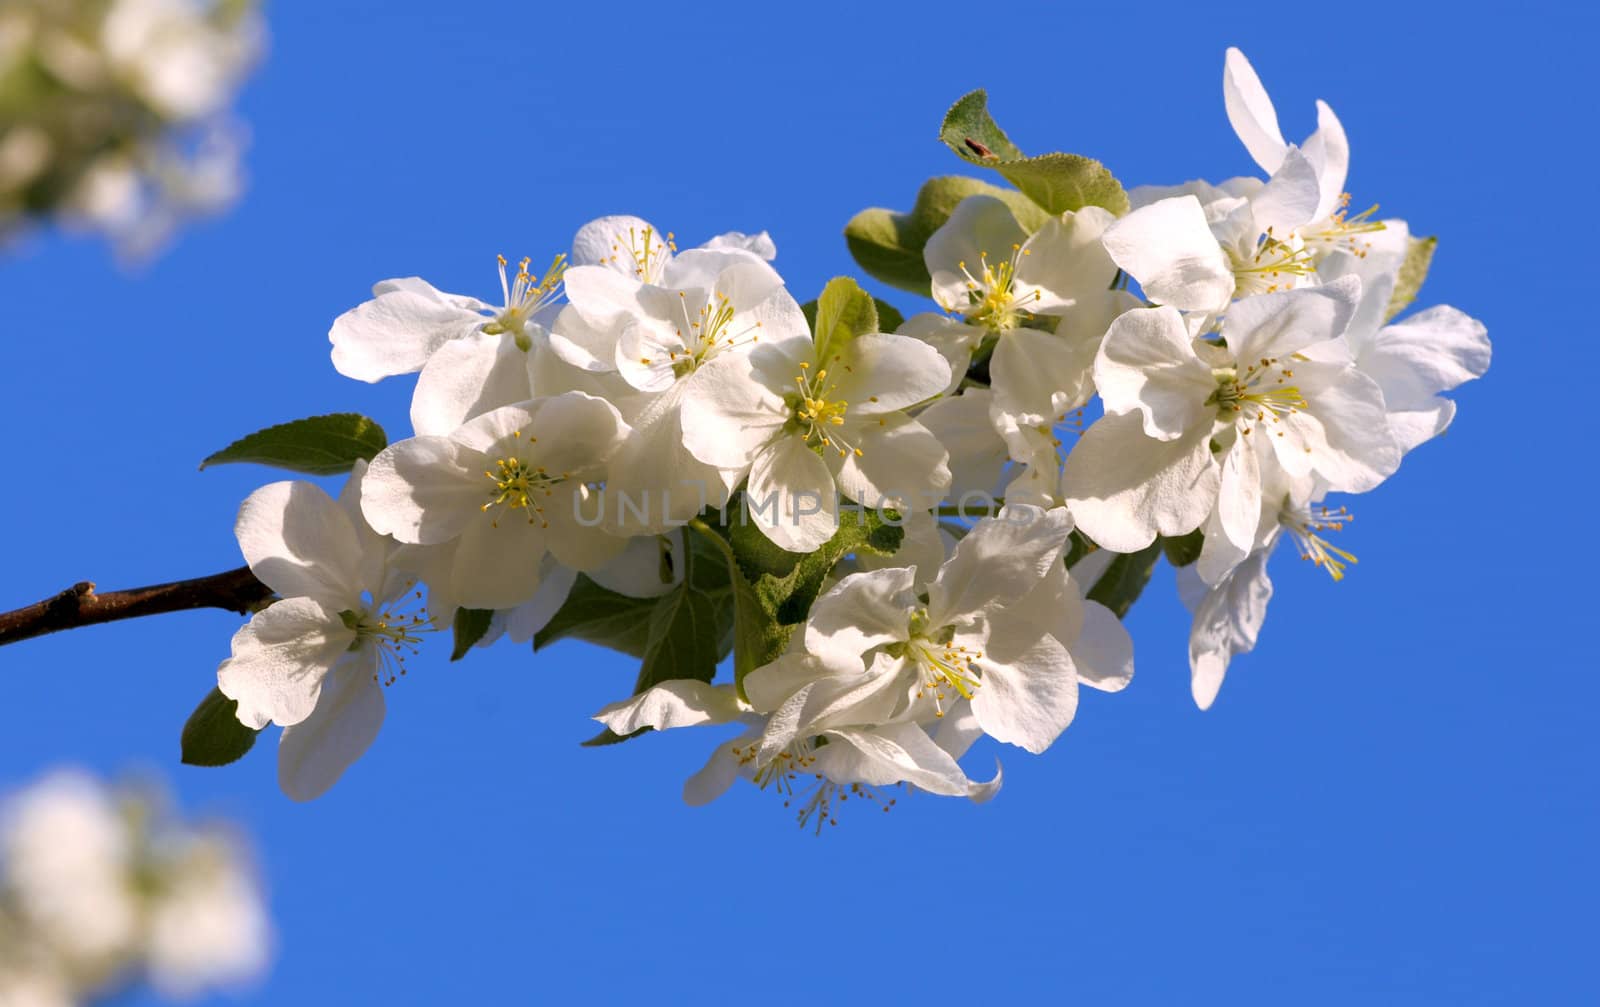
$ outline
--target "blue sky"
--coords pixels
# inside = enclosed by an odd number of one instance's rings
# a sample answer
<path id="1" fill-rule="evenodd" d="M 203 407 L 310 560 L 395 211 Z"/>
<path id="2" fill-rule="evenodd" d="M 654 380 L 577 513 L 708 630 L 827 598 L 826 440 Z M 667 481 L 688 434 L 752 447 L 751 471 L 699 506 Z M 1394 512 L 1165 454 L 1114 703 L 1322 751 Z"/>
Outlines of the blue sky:
<path id="1" fill-rule="evenodd" d="M 178 766 L 178 728 L 211 682 L 237 620 L 224 612 L 177 615 L 45 638 L 1 651 L 0 788 L 62 761 L 169 773 L 186 809 L 237 816 L 258 838 L 282 937 L 277 970 L 247 1003 L 762 1000 L 766 1002 L 1077 999 L 1087 1002 L 1562 1003 L 1594 996 L 1596 674 L 1585 505 L 1594 498 L 1592 396 L 1584 389 L 1597 259 L 1575 179 L 1597 144 L 1578 109 L 1593 93 L 1594 14 L 1538 3 L 1490 16 L 1469 5 L 1293 5 L 1269 12 L 1190 4 L 1089 13 L 1052 5 L 560 5 L 366 1 L 273 6 L 271 53 L 241 101 L 254 135 L 247 197 L 225 218 L 192 229 L 152 267 L 125 274 L 95 242 L 45 237 L 0 264 L 0 425 L 12 438 L 0 507 L 0 609 L 26 603 L 82 578 L 115 588 L 237 566 L 231 523 L 239 500 L 274 473 L 244 466 L 196 472 L 197 460 L 242 433 L 303 414 L 362 409 L 404 434 L 409 382 L 367 387 L 340 378 L 327 362 L 327 325 L 381 277 L 421 274 L 447 290 L 490 294 L 495 253 L 544 260 L 592 215 L 637 212 L 693 243 L 724 230 L 771 230 L 790 286 L 803 301 L 851 265 L 838 232 L 865 205 L 906 206 L 924 178 L 965 169 L 934 140 L 946 104 L 976 85 L 1025 151 L 1064 149 L 1102 158 L 1128 185 L 1252 171 L 1226 121 L 1219 87 L 1225 46 L 1245 48 L 1274 97 L 1289 137 L 1310 132 L 1317 97 L 1335 106 L 1353 141 L 1352 192 L 1442 241 L 1419 306 L 1447 301 L 1486 321 L 1496 352 L 1489 378 L 1461 390 L 1457 424 L 1375 493 L 1348 501 L 1358 518 L 1341 540 L 1362 562 L 1338 585 L 1279 550 L 1273 609 L 1257 652 L 1237 662 L 1216 707 L 1202 715 L 1188 697 L 1184 617 L 1165 569 L 1131 617 L 1138 673 L 1126 694 L 1088 697 L 1065 739 L 1042 758 L 1004 751 L 1007 787 L 990 806 L 916 797 L 885 814 L 853 814 L 820 839 L 798 831 L 772 796 L 743 787 L 705 810 L 683 807 L 678 788 L 714 744 L 710 732 L 681 732 L 591 752 L 588 713 L 630 689 L 630 663 L 569 643 L 536 656 L 508 645 L 450 665 L 436 647 L 391 694 L 380 741 L 325 800 L 299 807 L 277 793 L 271 743 L 225 771 Z"/>

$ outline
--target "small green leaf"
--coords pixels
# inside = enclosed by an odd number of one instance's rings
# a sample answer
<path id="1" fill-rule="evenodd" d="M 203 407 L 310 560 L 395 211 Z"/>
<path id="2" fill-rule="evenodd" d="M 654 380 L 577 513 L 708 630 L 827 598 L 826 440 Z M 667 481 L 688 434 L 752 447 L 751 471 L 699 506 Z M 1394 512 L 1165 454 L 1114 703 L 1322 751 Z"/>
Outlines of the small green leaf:
<path id="1" fill-rule="evenodd" d="M 312 475 L 331 475 L 350 471 L 357 460 L 370 460 L 387 446 L 387 437 L 382 427 L 370 418 L 354 413 L 338 413 L 298 420 L 270 427 L 244 437 L 206 458 L 200 465 L 201 470 L 213 465 L 242 462 L 256 463 Z"/>
<path id="2" fill-rule="evenodd" d="M 1160 539 L 1162 550 L 1168 561 L 1174 567 L 1185 567 L 1197 561 L 1200 556 L 1205 538 L 1204 529 L 1197 529 L 1185 535 L 1176 537 L 1164 537 Z"/>
<path id="3" fill-rule="evenodd" d="M 534 645 L 536 652 L 562 639 L 571 638 L 597 644 L 636 657 L 643 657 L 648 641 L 648 617 L 656 602 L 656 598 L 635 598 L 616 593 L 601 586 L 580 573 L 566 601 L 547 625 L 535 635 Z"/>
<path id="4" fill-rule="evenodd" d="M 805 620 L 827 574 L 848 554 L 862 551 L 889 556 L 899 549 L 904 537 L 903 528 L 891 523 L 897 516 L 886 519 L 871 509 L 840 508 L 840 528 L 828 542 L 810 554 L 791 553 L 772 544 L 755 524 L 742 497 L 727 533 L 738 563 L 765 610 L 780 624 L 791 628 Z"/>
<path id="5" fill-rule="evenodd" d="M 237 702 L 223 695 L 218 688 L 213 688 L 190 716 L 181 733 L 181 759 L 184 764 L 199 766 L 221 766 L 237 761 L 252 748 L 259 732 L 242 724 L 237 718 Z"/>
<path id="6" fill-rule="evenodd" d="M 1418 238 L 1413 236 L 1409 238 L 1406 255 L 1399 269 L 1394 288 L 1385 311 L 1384 322 L 1391 320 L 1414 302 L 1427 276 L 1438 241 L 1437 237 Z"/>
<path id="7" fill-rule="evenodd" d="M 1099 547 L 1079 531 L 1074 529 L 1069 538 L 1068 548 L 1065 558 L 1065 565 L 1070 569 L 1085 557 L 1098 550 Z"/>
<path id="8" fill-rule="evenodd" d="M 874 300 L 851 277 L 836 277 L 828 282 L 818 299 L 813 329 L 816 358 L 822 367 L 859 335 L 878 331 L 879 322 Z"/>
<path id="9" fill-rule="evenodd" d="M 883 208 L 871 208 L 858 213 L 844 228 L 847 246 L 858 264 L 869 275 L 883 283 L 924 296 L 930 294 L 931 278 L 924 261 L 923 249 L 931 235 L 947 221 L 960 201 L 971 195 L 990 195 L 1007 203 L 1024 229 L 1031 233 L 1043 225 L 1049 216 L 1022 193 L 963 176 L 944 176 L 929 180 L 919 191 L 911 211 L 903 213 Z"/>
<path id="10" fill-rule="evenodd" d="M 1122 186 L 1104 165 L 1090 158 L 1057 152 L 1026 158 L 988 113 L 986 92 L 980 88 L 958 99 L 945 114 L 939 138 L 966 162 L 995 170 L 1050 214 L 1075 211 L 1089 205 L 1100 206 L 1119 216 L 1129 211 L 1129 200 Z"/>
<path id="11" fill-rule="evenodd" d="M 458 608 L 453 623 L 454 646 L 449 660 L 456 661 L 464 657 L 488 633 L 494 614 L 492 610 Z"/>
<path id="12" fill-rule="evenodd" d="M 640 671 L 634 690 L 635 695 L 668 680 L 689 679 L 710 682 L 714 677 L 719 658 L 720 631 L 718 605 L 727 599 L 713 597 L 693 587 L 687 579 L 673 590 L 659 599 L 652 611 L 648 623 L 648 637 Z"/>
<path id="13" fill-rule="evenodd" d="M 904 317 L 898 309 L 880 299 L 874 298 L 873 301 L 878 318 L 878 331 L 884 333 L 892 333 L 898 330 L 904 322 Z"/>
<path id="14" fill-rule="evenodd" d="M 1138 598 L 1151 577 L 1154 567 L 1162 554 L 1162 544 L 1158 541 L 1136 553 L 1117 555 L 1087 594 L 1088 599 L 1104 605 L 1120 618 L 1124 617 Z"/>

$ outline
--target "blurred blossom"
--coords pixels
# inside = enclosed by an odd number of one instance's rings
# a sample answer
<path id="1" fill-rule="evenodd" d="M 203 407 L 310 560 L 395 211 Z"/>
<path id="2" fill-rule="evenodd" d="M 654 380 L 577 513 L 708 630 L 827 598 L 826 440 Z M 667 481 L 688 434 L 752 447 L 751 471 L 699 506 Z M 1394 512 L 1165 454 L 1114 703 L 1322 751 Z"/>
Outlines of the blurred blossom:
<path id="1" fill-rule="evenodd" d="M 140 788 L 108 788 L 78 771 L 59 771 L 0 804 L 0 1007 L 90 1003 L 145 980 L 166 997 L 189 998 L 215 988 L 242 984 L 260 975 L 267 965 L 272 937 L 261 892 L 244 846 L 233 833 L 216 826 L 197 826 L 176 820 L 159 796 Z"/>
<path id="2" fill-rule="evenodd" d="M 0 242 L 14 238 L 31 224 L 49 220 L 106 233 L 126 256 L 143 257 L 156 251 L 185 217 L 221 210 L 238 196 L 244 130 L 226 114 L 238 85 L 261 51 L 265 33 L 254 0 L 7 0 L 0 12 Z"/>

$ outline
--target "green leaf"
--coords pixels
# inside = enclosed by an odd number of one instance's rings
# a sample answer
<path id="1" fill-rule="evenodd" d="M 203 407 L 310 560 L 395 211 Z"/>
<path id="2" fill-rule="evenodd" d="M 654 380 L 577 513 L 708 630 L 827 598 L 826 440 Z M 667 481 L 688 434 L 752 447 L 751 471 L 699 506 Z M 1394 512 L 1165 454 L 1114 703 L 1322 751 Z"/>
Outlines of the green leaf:
<path id="1" fill-rule="evenodd" d="M 863 551 L 885 556 L 894 554 L 903 541 L 904 529 L 891 523 L 874 510 L 864 507 L 860 512 L 844 506 L 840 510 L 840 528 L 828 542 L 810 554 L 791 553 L 772 544 L 749 517 L 747 504 L 741 496 L 738 510 L 726 530 L 739 566 L 750 583 L 764 610 L 783 626 L 791 628 L 805 620 L 827 574 L 847 555 Z"/>
<path id="2" fill-rule="evenodd" d="M 213 688 L 190 716 L 181 733 L 181 759 L 184 764 L 199 766 L 221 766 L 237 761 L 252 748 L 259 732 L 242 724 L 237 718 L 237 702 L 223 695 L 218 688 Z"/>
<path id="3" fill-rule="evenodd" d="M 641 667 L 633 689 L 635 696 L 662 682 L 677 679 L 713 680 L 719 662 L 735 649 L 737 609 L 726 547 L 704 540 L 702 535 L 685 529 L 684 578 L 669 592 L 655 599 L 627 599 L 643 606 L 632 610 L 628 617 L 643 628 L 644 640 L 640 651 Z M 618 743 L 646 733 L 648 727 L 622 737 L 607 729 L 581 744 L 590 748 Z M 619 610 L 601 617 L 602 626 L 621 616 Z"/>
<path id="4" fill-rule="evenodd" d="M 813 328 L 816 359 L 822 367 L 859 335 L 878 331 L 879 321 L 874 301 L 851 277 L 836 277 L 828 282 L 818 299 Z"/>
<path id="5" fill-rule="evenodd" d="M 989 195 L 1005 201 L 1026 231 L 1034 232 L 1045 223 L 1049 216 L 1022 193 L 963 176 L 944 176 L 929 180 L 919 191 L 911 211 L 904 213 L 877 207 L 861 211 L 845 226 L 845 240 L 854 259 L 869 276 L 891 286 L 925 296 L 930 294 L 931 278 L 924 261 L 923 249 L 931 235 L 947 221 L 960 201 L 972 195 Z"/>
<path id="6" fill-rule="evenodd" d="M 742 682 L 748 673 L 772 661 L 782 653 L 790 634 L 777 624 L 741 568 L 723 528 L 713 528 L 703 522 L 695 522 L 690 526 L 703 540 L 718 549 L 730 589 L 733 614 L 732 638 L 736 687 L 743 698 Z"/>
<path id="7" fill-rule="evenodd" d="M 547 625 L 534 636 L 534 649 L 540 650 L 562 639 L 571 638 L 600 645 L 636 657 L 643 657 L 648 641 L 648 617 L 656 602 L 655 598 L 635 598 L 616 593 L 601 586 L 580 573 L 566 601 Z"/>
<path id="8" fill-rule="evenodd" d="M 904 318 L 901 312 L 893 306 L 875 297 L 873 301 L 878 317 L 878 331 L 884 333 L 892 333 L 898 330 L 904 322 Z"/>
<path id="9" fill-rule="evenodd" d="M 382 427 L 372 419 L 356 413 L 337 413 L 294 421 L 270 427 L 244 437 L 206 458 L 200 465 L 201 470 L 213 465 L 242 462 L 262 464 L 312 475 L 331 475 L 350 471 L 357 460 L 370 460 L 387 445 L 387 437 Z"/>
<path id="10" fill-rule="evenodd" d="M 648 638 L 641 668 L 634 690 L 635 695 L 668 680 L 689 679 L 710 682 L 714 677 L 718 661 L 719 639 L 717 604 L 711 597 L 691 587 L 685 582 L 658 600 L 648 622 Z"/>
<path id="11" fill-rule="evenodd" d="M 1069 538 L 1068 549 L 1065 558 L 1065 565 L 1070 569 L 1085 557 L 1098 550 L 1099 547 L 1079 531 L 1074 529 Z"/>
<path id="12" fill-rule="evenodd" d="M 1197 529 L 1185 535 L 1176 537 L 1164 537 L 1159 540 L 1164 554 L 1173 567 L 1185 567 L 1197 561 L 1201 553 L 1205 537 L 1203 529 Z"/>
<path id="13" fill-rule="evenodd" d="M 1073 154 L 1053 153 L 1026 158 L 988 113 L 986 92 L 980 88 L 958 99 L 945 114 L 939 138 L 966 162 L 995 170 L 1050 214 L 1075 211 L 1089 205 L 1100 206 L 1119 216 L 1129 211 L 1129 200 L 1122 186 L 1104 165 L 1092 159 Z"/>
<path id="14" fill-rule="evenodd" d="M 449 660 L 453 661 L 461 660 L 486 634 L 490 627 L 494 613 L 490 610 L 459 608 L 456 612 L 453 623 L 454 646 Z"/>
<path id="15" fill-rule="evenodd" d="M 1388 322 L 1414 302 L 1427 276 L 1438 241 L 1437 237 L 1418 238 L 1413 236 L 1409 238 L 1407 252 L 1398 272 L 1394 288 L 1385 311 L 1384 322 Z"/>
<path id="16" fill-rule="evenodd" d="M 1136 553 L 1118 555 L 1089 591 L 1086 598 L 1100 603 L 1113 611 L 1119 619 L 1124 617 L 1137 599 L 1150 579 L 1154 568 L 1162 553 L 1162 544 L 1158 541 Z"/>

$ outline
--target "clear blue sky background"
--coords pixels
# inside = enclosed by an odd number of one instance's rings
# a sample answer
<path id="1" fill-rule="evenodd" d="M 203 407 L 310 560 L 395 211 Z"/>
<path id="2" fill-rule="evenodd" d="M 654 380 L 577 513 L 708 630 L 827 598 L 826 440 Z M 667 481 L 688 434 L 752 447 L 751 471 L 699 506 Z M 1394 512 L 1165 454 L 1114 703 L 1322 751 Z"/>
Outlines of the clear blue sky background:
<path id="1" fill-rule="evenodd" d="M 1350 501 L 1359 518 L 1342 539 L 1362 563 L 1338 586 L 1281 551 L 1272 613 L 1257 653 L 1238 661 L 1215 709 L 1202 715 L 1188 698 L 1184 618 L 1165 569 L 1134 614 L 1138 675 L 1122 696 L 1089 695 L 1068 735 L 1043 758 L 1006 750 L 1006 789 L 991 806 L 911 798 L 889 815 L 851 814 L 820 840 L 799 832 L 773 796 L 743 787 L 708 809 L 684 808 L 678 790 L 716 735 L 689 731 L 591 752 L 589 712 L 629 690 L 630 663 L 577 645 L 534 655 L 508 646 L 451 666 L 437 646 L 390 695 L 390 717 L 374 750 L 321 803 L 298 807 L 276 792 L 272 740 L 226 771 L 179 767 L 178 728 L 208 687 L 237 620 L 223 613 L 184 614 L 43 639 L 0 652 L 0 786 L 67 759 L 110 772 L 142 764 L 171 773 L 185 808 L 235 814 L 259 837 L 283 939 L 277 970 L 251 1003 L 682 1002 L 852 1002 L 919 995 L 936 1001 L 1594 1003 L 1597 671 L 1587 506 L 1594 501 L 1593 280 L 1598 265 L 1583 187 L 1593 161 L 1593 15 L 1534 3 L 1489 16 L 1473 5 L 1136 6 L 1119 15 L 1018 4 L 824 5 L 521 5 L 362 0 L 273 6 L 271 53 L 241 101 L 255 135 L 248 195 L 227 218 L 193 229 L 149 270 L 125 275 L 95 242 L 47 238 L 0 264 L 0 426 L 10 439 L 0 498 L 0 607 L 22 604 L 84 577 L 111 588 L 206 573 L 239 563 L 230 525 L 239 500 L 274 473 L 242 466 L 197 473 L 196 461 L 239 434 L 298 415 L 358 408 L 404 434 L 409 381 L 370 387 L 342 380 L 327 363 L 327 325 L 381 277 L 420 274 L 449 290 L 490 294 L 495 253 L 545 259 L 589 216 L 637 212 L 693 243 L 721 230 L 770 228 L 797 297 L 852 267 L 838 232 L 857 208 L 907 205 L 923 178 L 964 168 L 933 139 L 946 104 L 978 85 L 1024 150 L 1068 149 L 1101 158 L 1129 185 L 1252 172 L 1224 117 L 1220 86 L 1224 47 L 1242 45 L 1269 86 L 1291 139 L 1311 131 L 1315 98 L 1331 101 L 1352 136 L 1354 197 L 1442 239 L 1421 303 L 1451 302 L 1486 321 L 1496 348 L 1490 377 L 1461 391 L 1458 422 L 1376 493 Z"/>

